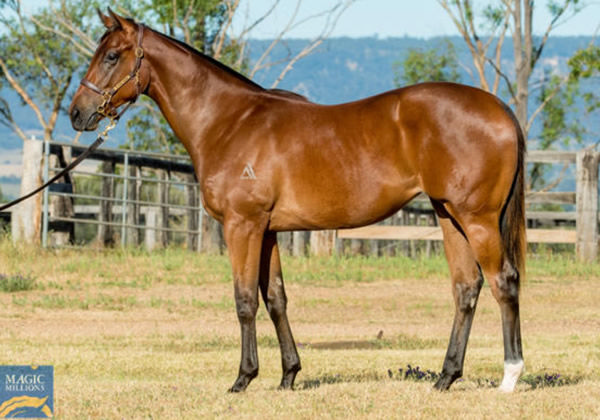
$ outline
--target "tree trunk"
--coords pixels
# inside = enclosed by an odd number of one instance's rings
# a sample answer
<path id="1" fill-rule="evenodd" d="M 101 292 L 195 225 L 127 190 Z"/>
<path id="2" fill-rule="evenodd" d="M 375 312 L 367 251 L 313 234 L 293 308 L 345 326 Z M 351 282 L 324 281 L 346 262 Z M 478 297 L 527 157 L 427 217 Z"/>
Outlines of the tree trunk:
<path id="1" fill-rule="evenodd" d="M 529 95 L 528 84 L 532 69 L 532 51 L 533 47 L 532 34 L 532 3 L 528 0 L 523 0 L 523 7 L 520 0 L 515 0 L 513 12 L 513 45 L 515 65 L 516 81 L 515 115 L 520 124 L 525 138 L 528 138 L 527 126 L 528 114 L 528 99 Z"/>

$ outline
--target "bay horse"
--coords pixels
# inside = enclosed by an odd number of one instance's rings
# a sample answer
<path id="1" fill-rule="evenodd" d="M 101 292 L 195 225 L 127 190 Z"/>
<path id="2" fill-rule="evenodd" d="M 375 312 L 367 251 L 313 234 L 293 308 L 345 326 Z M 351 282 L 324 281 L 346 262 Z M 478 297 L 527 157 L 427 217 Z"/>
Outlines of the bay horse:
<path id="1" fill-rule="evenodd" d="M 236 309 L 241 329 L 241 358 L 239 374 L 230 391 L 242 392 L 259 372 L 255 324 L 259 289 L 275 327 L 280 347 L 283 373 L 280 388 L 291 389 L 301 365 L 287 317 L 284 286 L 276 233 L 283 231 L 351 228 L 374 223 L 391 215 L 421 192 L 428 195 L 440 220 L 451 277 L 455 308 L 454 322 L 441 374 L 434 388 L 445 390 L 462 375 L 466 346 L 484 276 L 501 311 L 504 346 L 504 375 L 500 390 L 512 392 L 523 368 L 519 313 L 519 273 L 524 271 L 525 238 L 524 215 L 524 164 L 525 142 L 519 124 L 510 109 L 494 96 L 476 88 L 450 83 L 426 83 L 397 89 L 358 101 L 330 106 L 315 104 L 298 95 L 263 88 L 238 73 L 181 42 L 110 11 L 108 15 L 98 12 L 107 30 L 91 60 L 90 66 L 70 105 L 69 113 L 74 130 L 95 130 L 103 117 L 115 118 L 118 108 L 144 93 L 154 100 L 190 155 L 202 190 L 202 202 L 207 212 L 222 223 L 233 274 Z"/>

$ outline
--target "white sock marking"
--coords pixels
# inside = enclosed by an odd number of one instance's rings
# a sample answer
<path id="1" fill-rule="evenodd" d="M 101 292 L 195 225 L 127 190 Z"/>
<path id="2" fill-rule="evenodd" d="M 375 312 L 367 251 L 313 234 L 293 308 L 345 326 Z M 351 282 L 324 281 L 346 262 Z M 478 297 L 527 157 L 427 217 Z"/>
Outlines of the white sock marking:
<path id="1" fill-rule="evenodd" d="M 504 367 L 504 375 L 503 380 L 499 388 L 499 391 L 504 392 L 513 392 L 517 382 L 523 370 L 524 366 L 523 359 L 514 363 L 505 362 Z"/>

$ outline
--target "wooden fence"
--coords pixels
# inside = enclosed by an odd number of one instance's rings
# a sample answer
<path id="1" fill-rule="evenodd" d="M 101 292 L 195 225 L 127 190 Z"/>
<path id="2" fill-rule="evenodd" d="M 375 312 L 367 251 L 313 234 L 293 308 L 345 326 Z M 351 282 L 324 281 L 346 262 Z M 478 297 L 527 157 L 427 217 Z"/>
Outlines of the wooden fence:
<path id="1" fill-rule="evenodd" d="M 222 251 L 224 246 L 222 233 L 218 224 L 204 213 L 200 205 L 200 196 L 190 160 L 186 157 L 117 149 L 101 148 L 89 158 L 102 164 L 94 171 L 78 169 L 44 194 L 42 209 L 43 245 L 59 246 L 74 242 L 75 225 L 95 226 L 95 241 L 102 245 L 119 243 L 133 245 L 145 244 L 148 248 L 166 245 L 177 237 L 189 248 L 201 251 Z M 598 165 L 600 153 L 586 149 L 575 152 L 529 151 L 527 158 L 527 164 L 559 164 L 566 168 L 575 166 L 576 191 L 555 191 L 529 192 L 526 197 L 528 224 L 527 236 L 530 243 L 575 244 L 577 254 L 582 261 L 590 261 L 596 258 L 598 250 Z M 325 254 L 341 250 L 345 244 L 357 249 L 367 240 L 371 253 L 381 253 L 380 241 L 427 241 L 427 247 L 433 241 L 441 241 L 442 234 L 426 196 L 418 196 L 400 215 L 396 215 L 380 224 L 345 230 L 317 232 L 298 232 L 280 235 L 281 247 L 296 255 L 302 255 L 309 247 L 312 253 Z M 31 164 L 30 159 L 24 157 L 24 167 L 29 168 L 33 175 L 24 174 L 24 184 L 31 185 L 43 166 L 45 178 L 65 165 L 71 159 L 82 153 L 84 146 L 51 142 L 46 144 L 42 167 L 39 151 L 31 154 L 38 164 Z M 99 178 L 99 191 L 83 193 L 81 184 L 84 177 Z M 535 210 L 541 205 L 567 207 L 566 211 Z M 144 198 L 140 195 L 150 184 L 154 185 L 152 199 Z M 41 206 L 32 204 L 32 210 L 23 214 L 35 215 Z M 25 221 L 16 222 L 13 216 L 13 228 L 29 224 Z M 178 191 L 179 201 L 173 202 L 173 191 Z M 39 141 L 37 146 L 24 149 L 42 148 Z M 551 229 L 542 225 L 560 226 Z"/>

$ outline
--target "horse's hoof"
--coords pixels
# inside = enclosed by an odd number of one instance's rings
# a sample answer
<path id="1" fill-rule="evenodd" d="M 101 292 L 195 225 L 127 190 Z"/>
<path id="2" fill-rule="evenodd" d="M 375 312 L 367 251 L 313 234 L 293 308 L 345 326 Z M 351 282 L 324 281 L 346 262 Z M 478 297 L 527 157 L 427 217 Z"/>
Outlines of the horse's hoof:
<path id="1" fill-rule="evenodd" d="M 281 391 L 288 391 L 286 390 L 292 391 L 294 390 L 293 385 L 294 384 L 286 383 L 282 382 L 278 387 L 277 389 Z"/>
<path id="2" fill-rule="evenodd" d="M 245 381 L 240 381 L 239 378 L 234 384 L 228 391 L 230 393 L 237 393 L 244 392 L 246 389 L 248 385 L 248 383 L 243 382 Z"/>
<path id="3" fill-rule="evenodd" d="M 442 373 L 440 377 L 436 383 L 435 382 L 434 388 L 439 391 L 446 391 L 450 388 L 451 384 L 461 375 L 455 376 Z"/>
<path id="4" fill-rule="evenodd" d="M 228 389 L 228 393 L 238 393 L 243 392 L 245 391 L 245 387 L 241 387 L 235 385 Z"/>

